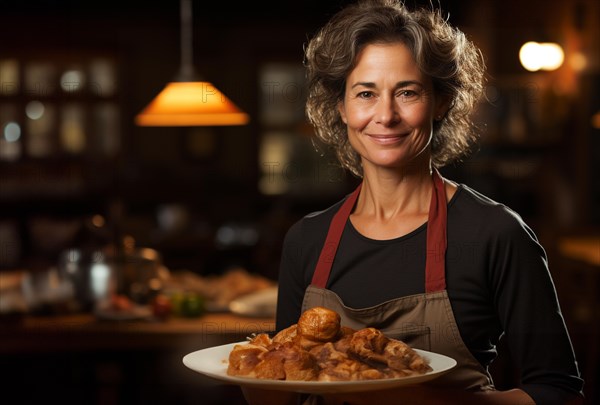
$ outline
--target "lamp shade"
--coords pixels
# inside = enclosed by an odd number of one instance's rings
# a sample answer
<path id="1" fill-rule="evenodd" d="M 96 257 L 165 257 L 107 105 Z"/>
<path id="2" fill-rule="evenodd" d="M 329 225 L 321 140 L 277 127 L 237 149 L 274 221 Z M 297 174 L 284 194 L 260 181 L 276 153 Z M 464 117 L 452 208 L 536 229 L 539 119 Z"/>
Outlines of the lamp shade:
<path id="1" fill-rule="evenodd" d="M 206 126 L 243 125 L 249 122 L 249 116 L 243 112 L 211 83 L 203 81 L 190 81 L 188 82 L 170 82 L 164 88 L 135 118 L 136 124 L 140 126 Z"/>

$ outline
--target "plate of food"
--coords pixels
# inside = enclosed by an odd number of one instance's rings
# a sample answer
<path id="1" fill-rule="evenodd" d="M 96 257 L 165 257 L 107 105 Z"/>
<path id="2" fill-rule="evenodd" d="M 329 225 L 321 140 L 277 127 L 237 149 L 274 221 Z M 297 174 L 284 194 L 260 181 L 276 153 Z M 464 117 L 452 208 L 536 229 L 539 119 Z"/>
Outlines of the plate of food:
<path id="1" fill-rule="evenodd" d="M 409 347 L 404 342 L 386 337 L 382 332 L 374 328 L 352 329 L 340 325 L 338 313 L 319 307 L 304 312 L 297 323 L 271 337 L 266 332 L 255 335 L 251 340 L 213 347 L 189 353 L 183 359 L 184 365 L 194 371 L 225 383 L 267 389 L 317 394 L 345 393 L 387 389 L 420 383 L 438 378 L 456 366 L 456 360 L 443 355 Z M 332 318 L 331 313 L 336 314 L 338 320 L 321 322 L 314 320 Z"/>

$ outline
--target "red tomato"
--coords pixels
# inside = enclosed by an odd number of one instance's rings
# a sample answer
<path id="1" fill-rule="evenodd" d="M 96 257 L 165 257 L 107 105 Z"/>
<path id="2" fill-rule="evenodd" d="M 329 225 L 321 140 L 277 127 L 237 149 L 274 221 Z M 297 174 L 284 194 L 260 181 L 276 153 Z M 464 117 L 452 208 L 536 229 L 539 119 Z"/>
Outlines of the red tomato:
<path id="1" fill-rule="evenodd" d="M 166 295 L 162 294 L 158 294 L 152 301 L 152 308 L 153 314 L 156 318 L 161 319 L 167 319 L 171 315 L 172 305 L 170 299 Z"/>
<path id="2" fill-rule="evenodd" d="M 110 297 L 110 304 L 112 309 L 118 311 L 129 311 L 132 309 L 133 305 L 131 301 L 127 296 L 118 294 L 119 295 L 115 294 Z"/>

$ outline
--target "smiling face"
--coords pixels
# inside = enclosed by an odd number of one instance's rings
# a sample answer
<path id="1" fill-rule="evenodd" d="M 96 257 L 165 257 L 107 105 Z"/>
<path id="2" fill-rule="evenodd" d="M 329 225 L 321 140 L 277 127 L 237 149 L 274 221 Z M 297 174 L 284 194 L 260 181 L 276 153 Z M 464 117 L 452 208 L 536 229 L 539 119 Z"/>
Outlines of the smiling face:
<path id="1" fill-rule="evenodd" d="M 421 165 L 429 167 L 431 142 L 434 117 L 445 113 L 445 104 L 440 97 L 435 97 L 431 80 L 420 71 L 409 49 L 401 42 L 389 44 L 371 44 L 366 46 L 358 56 L 356 65 L 347 78 L 344 99 L 339 105 L 339 111 L 343 120 L 347 125 L 349 141 L 360 156 L 365 173 L 372 167 L 396 170 Z"/>

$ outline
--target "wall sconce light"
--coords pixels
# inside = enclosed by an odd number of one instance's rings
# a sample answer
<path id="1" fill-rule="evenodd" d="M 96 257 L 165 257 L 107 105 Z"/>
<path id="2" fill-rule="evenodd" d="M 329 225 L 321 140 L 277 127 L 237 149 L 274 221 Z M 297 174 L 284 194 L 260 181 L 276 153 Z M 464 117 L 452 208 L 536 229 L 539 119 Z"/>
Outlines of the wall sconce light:
<path id="1" fill-rule="evenodd" d="M 520 48 L 519 55 L 520 61 L 522 65 L 526 70 L 534 72 L 540 70 L 552 71 L 557 69 L 564 63 L 564 52 L 560 45 L 553 43 L 540 43 L 531 41 L 526 43 Z"/>

